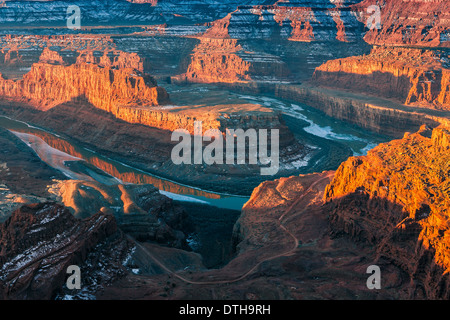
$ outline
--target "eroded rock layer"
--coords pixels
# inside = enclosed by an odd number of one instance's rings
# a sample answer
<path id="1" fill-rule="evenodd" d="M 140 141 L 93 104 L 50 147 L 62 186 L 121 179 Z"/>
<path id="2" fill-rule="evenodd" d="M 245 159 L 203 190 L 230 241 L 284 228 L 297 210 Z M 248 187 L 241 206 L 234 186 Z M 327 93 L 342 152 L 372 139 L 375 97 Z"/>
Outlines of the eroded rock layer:
<path id="1" fill-rule="evenodd" d="M 279 1 L 273 5 L 240 6 L 236 11 L 232 12 L 225 17 L 209 24 L 210 28 L 205 32 L 205 36 L 212 37 L 243 39 L 259 38 L 266 39 L 274 38 L 306 42 L 321 40 L 353 41 L 361 37 L 362 25 L 351 12 L 347 6 L 355 1 L 334 4 L 327 1 Z"/>
<path id="2" fill-rule="evenodd" d="M 371 44 L 388 45 L 435 47 L 450 47 L 450 12 L 447 0 L 384 0 L 380 1 L 372 0 L 365 0 L 351 7 L 353 11 L 359 15 L 359 18 L 366 26 L 369 21 L 375 26 L 376 22 L 374 14 L 378 13 L 376 8 L 369 10 L 370 6 L 376 5 L 379 9 L 380 19 L 380 27 L 370 28 L 364 37 L 365 41 Z"/>
<path id="3" fill-rule="evenodd" d="M 329 87 L 346 89 L 356 92 L 363 92 L 386 98 L 393 98 L 407 105 L 450 110 L 450 71 L 448 63 L 448 53 L 418 49 L 375 47 L 370 54 L 328 61 L 316 69 L 312 79 L 314 83 Z"/>
<path id="4" fill-rule="evenodd" d="M 327 203 L 324 208 L 329 212 L 331 230 L 334 235 L 346 234 L 356 242 L 371 246 L 379 259 L 387 259 L 406 273 L 411 281 L 408 288 L 409 298 L 450 298 L 450 283 L 447 270 L 450 266 L 450 233 L 448 222 L 450 203 L 450 132 L 442 126 L 431 131 L 423 127 L 418 133 L 406 134 L 403 139 L 380 145 L 369 152 L 367 156 L 352 158 L 343 163 L 337 171 L 333 181 L 326 187 L 324 199 Z"/>
<path id="5" fill-rule="evenodd" d="M 157 87 L 156 82 L 153 78 L 147 75 L 136 75 L 134 69 L 115 69 L 111 67 L 102 68 L 98 66 L 84 63 L 67 66 L 42 63 L 35 63 L 26 75 L 20 80 L 7 80 L 0 77 L 0 94 L 5 97 L 10 97 L 34 104 L 38 109 L 47 110 L 59 104 L 79 98 L 85 98 L 96 107 L 114 114 L 121 105 L 145 105 L 150 106 L 162 104 L 168 101 L 168 96 L 164 89 Z"/>
<path id="6" fill-rule="evenodd" d="M 70 180 L 59 182 L 51 187 L 51 192 L 56 195 L 58 200 L 71 210 L 76 217 L 83 218 L 91 216 L 93 212 L 106 212 L 114 214 L 122 231 L 141 241 L 156 241 L 166 245 L 177 247 L 185 246 L 185 236 L 181 230 L 185 228 L 186 214 L 180 206 L 174 204 L 172 200 L 159 193 L 158 189 L 151 185 L 124 185 L 120 184 L 108 186 L 95 182 Z"/>

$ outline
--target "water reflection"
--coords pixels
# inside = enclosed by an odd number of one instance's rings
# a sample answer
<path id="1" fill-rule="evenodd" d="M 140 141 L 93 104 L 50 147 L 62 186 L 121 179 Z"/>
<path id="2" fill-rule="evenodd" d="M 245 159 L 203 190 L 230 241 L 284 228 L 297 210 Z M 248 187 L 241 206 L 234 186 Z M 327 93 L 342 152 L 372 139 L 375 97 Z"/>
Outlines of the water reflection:
<path id="1" fill-rule="evenodd" d="M 189 196 L 193 198 L 212 205 L 224 208 L 240 210 L 244 204 L 248 199 L 247 197 L 231 196 L 206 191 L 176 183 L 165 179 L 160 178 L 122 163 L 101 155 L 93 151 L 79 146 L 75 143 L 43 130 L 29 125 L 25 123 L 0 116 L 0 126 L 13 131 L 20 133 L 30 134 L 41 139 L 50 147 L 72 156 L 74 160 L 81 159 L 110 175 L 118 179 L 124 183 L 141 184 L 151 184 L 158 188 L 164 194 L 176 200 L 185 201 L 190 201 Z M 54 164 L 46 162 L 52 166 Z M 57 167 L 60 171 L 62 168 Z M 42 152 L 40 156 L 42 160 Z M 37 152 L 38 156 L 41 153 Z"/>

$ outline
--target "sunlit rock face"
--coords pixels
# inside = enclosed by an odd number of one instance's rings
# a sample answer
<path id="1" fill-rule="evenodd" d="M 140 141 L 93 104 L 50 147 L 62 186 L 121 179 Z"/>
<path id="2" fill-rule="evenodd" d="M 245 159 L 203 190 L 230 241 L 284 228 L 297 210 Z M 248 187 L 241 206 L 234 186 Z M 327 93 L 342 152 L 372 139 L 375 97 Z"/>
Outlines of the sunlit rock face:
<path id="1" fill-rule="evenodd" d="M 386 294 L 397 299 L 448 299 L 450 295 L 450 280 L 447 271 L 450 265 L 450 247 L 448 217 L 450 205 L 449 189 L 450 183 L 449 170 L 450 132 L 448 127 L 441 126 L 432 130 L 424 126 L 416 133 L 408 133 L 401 139 L 382 144 L 370 151 L 367 156 L 351 157 L 340 166 L 337 171 L 302 175 L 265 182 L 256 188 L 244 207 L 240 218 L 236 223 L 233 235 L 238 255 L 236 259 L 248 259 L 252 252 L 258 252 L 258 258 L 270 256 L 270 252 L 288 252 L 290 256 L 302 255 L 302 250 L 308 251 L 308 262 L 319 261 L 323 253 L 338 258 L 326 260 L 326 269 L 319 288 L 308 277 L 303 282 L 308 289 L 306 296 L 313 290 L 319 298 L 329 291 L 323 291 L 324 284 L 329 282 L 338 283 L 339 290 L 348 290 L 356 295 L 362 284 L 353 284 L 353 278 L 346 281 L 339 281 L 341 276 L 331 271 L 338 261 L 347 261 L 337 269 L 364 272 L 369 264 L 382 266 L 382 289 L 376 294 Z M 280 268 L 271 265 L 272 272 L 286 272 L 287 266 Z M 279 232 L 280 224 L 284 224 L 286 232 Z M 325 276 L 330 271 L 334 276 Z"/>
<path id="2" fill-rule="evenodd" d="M 53 203 L 25 205 L 13 212 L 12 216 L 4 223 L 0 225 L 0 242 L 1 246 L 0 255 L 0 298 L 11 300 L 50 300 L 62 293 L 67 276 L 67 268 L 72 265 L 78 265 L 83 271 L 82 284 L 86 290 L 88 285 L 95 289 L 107 285 L 124 276 L 127 272 L 122 263 L 132 249 L 133 245 L 118 228 L 114 216 L 100 212 L 87 219 L 81 220 L 75 219 L 66 207 Z"/>
<path id="3" fill-rule="evenodd" d="M 365 24 L 374 12 L 367 12 L 370 5 L 379 5 L 381 17 L 381 28 L 373 28 L 366 33 L 364 40 L 371 44 L 386 45 L 409 45 L 428 47 L 450 47 L 450 35 L 449 31 L 450 19 L 450 11 L 447 0 L 386 0 L 381 2 L 373 0 L 366 0 L 352 6 L 352 10 L 358 14 L 360 20 Z"/>
<path id="4" fill-rule="evenodd" d="M 215 38 L 204 35 L 199 37 L 200 43 L 193 49 L 193 53 L 190 56 L 190 61 L 185 73 L 176 76 L 171 79 L 175 81 L 203 83 L 241 83 L 255 81 L 273 81 L 285 79 L 289 76 L 290 72 L 286 64 L 277 56 L 261 52 L 248 51 L 238 40 L 227 38 Z"/>
<path id="5" fill-rule="evenodd" d="M 62 64 L 63 60 L 58 54 L 47 49 L 41 57 L 41 62 L 33 64 L 30 71 L 18 80 L 8 80 L 1 77 L 0 94 L 5 97 L 17 99 L 25 102 L 29 102 L 39 109 L 46 110 L 62 103 L 76 99 L 85 98 L 96 107 L 115 114 L 120 106 L 134 106 L 138 105 L 151 106 L 168 103 L 168 95 L 163 88 L 158 87 L 155 80 L 147 74 L 142 74 L 137 70 L 130 68 L 117 69 L 112 63 L 107 56 L 103 56 L 102 66 L 83 62 L 66 66 Z M 48 63 L 50 58 L 52 63 Z"/>
<path id="6" fill-rule="evenodd" d="M 379 259 L 386 259 L 399 266 L 412 280 L 409 289 L 409 296 L 415 298 L 448 298 L 450 294 L 448 273 L 445 272 L 450 266 L 450 247 L 448 217 L 450 205 L 449 181 L 450 160 L 449 156 L 450 146 L 450 133 L 448 128 L 440 127 L 432 130 L 422 127 L 418 133 L 406 134 L 403 139 L 380 145 L 363 157 L 350 158 L 339 167 L 333 180 L 326 188 L 324 198 L 327 203 L 325 208 L 330 215 L 331 232 L 337 235 L 348 235 L 357 242 L 372 245 Z"/>
<path id="7" fill-rule="evenodd" d="M 357 92 L 368 93 L 387 98 L 393 98 L 407 105 L 438 109 L 450 110 L 450 73 L 448 55 L 444 52 L 416 49 L 388 47 L 375 47 L 369 55 L 351 57 L 342 59 L 331 60 L 316 69 L 313 78 L 314 83 L 325 86 L 342 88 Z"/>
<path id="8" fill-rule="evenodd" d="M 251 65 L 250 62 L 243 60 L 237 53 L 243 50 L 241 46 L 237 44 L 237 40 L 227 39 L 216 39 L 204 38 L 195 48 L 191 57 L 191 61 L 185 74 L 179 78 L 188 81 L 208 83 L 221 82 L 229 82 L 231 83 L 252 80 L 249 73 Z"/>
<path id="9" fill-rule="evenodd" d="M 128 68 L 132 69 L 137 70 L 142 73 L 144 72 L 144 62 L 142 58 L 136 53 L 131 53 L 125 52 L 118 50 L 104 50 L 103 52 L 99 52 L 91 50 L 82 50 L 77 58 L 76 63 L 88 63 L 95 64 L 101 67 L 111 67 L 119 69 Z"/>

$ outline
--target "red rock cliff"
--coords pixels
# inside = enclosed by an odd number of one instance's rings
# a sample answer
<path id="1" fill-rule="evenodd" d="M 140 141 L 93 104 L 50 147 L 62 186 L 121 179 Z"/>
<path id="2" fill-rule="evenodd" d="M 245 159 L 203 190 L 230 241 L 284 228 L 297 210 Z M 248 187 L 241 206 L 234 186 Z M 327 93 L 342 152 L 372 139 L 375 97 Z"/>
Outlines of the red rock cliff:
<path id="1" fill-rule="evenodd" d="M 237 44 L 237 40 L 229 39 L 224 39 L 202 38 L 200 43 L 196 46 L 192 55 L 190 64 L 185 74 L 180 77 L 189 81 L 205 83 L 225 82 L 232 83 L 252 80 L 249 74 L 250 67 L 250 63 L 242 59 L 237 53 L 242 50 L 241 46 Z"/>
<path id="2" fill-rule="evenodd" d="M 411 279 L 409 295 L 414 298 L 450 298 L 450 282 L 447 271 L 450 266 L 450 227 L 448 223 L 450 204 L 450 131 L 442 126 L 431 131 L 423 127 L 417 134 L 406 134 L 403 139 L 380 145 L 369 152 L 367 156 L 350 158 L 339 167 L 332 182 L 326 187 L 324 199 L 327 203 L 325 208 L 330 216 L 331 232 L 336 235 L 346 234 L 359 243 L 369 244 L 376 251 L 379 260 L 386 259 L 403 270 Z"/>
<path id="3" fill-rule="evenodd" d="M 270 80 L 283 78 L 289 76 L 289 71 L 285 63 L 276 56 L 261 52 L 250 52 L 244 49 L 242 45 L 235 39 L 209 37 L 203 36 L 199 37 L 200 43 L 194 48 L 187 71 L 183 74 L 173 77 L 174 81 L 183 81 L 203 83 L 241 83 L 259 80 Z"/>
<path id="4" fill-rule="evenodd" d="M 351 57 L 329 61 L 318 67 L 313 76 L 313 83 L 329 87 L 347 89 L 351 91 L 368 93 L 387 98 L 393 98 L 404 104 L 436 109 L 450 110 L 450 69 L 445 65 L 446 54 L 429 50 L 398 48 L 375 47 L 369 55 Z"/>
<path id="5" fill-rule="evenodd" d="M 151 106 L 168 103 L 168 96 L 164 89 L 157 86 L 156 81 L 150 76 L 130 68 L 124 68 L 120 69 L 110 66 L 101 67 L 93 64 L 79 63 L 68 66 L 40 62 L 33 65 L 30 71 L 17 81 L 1 79 L 0 84 L 0 95 L 32 103 L 37 109 L 46 110 L 64 102 L 83 97 L 96 107 L 115 114 L 120 106 Z M 53 62 L 57 62 L 56 55 L 51 55 L 47 49 L 41 58 L 46 62 L 50 57 Z"/>

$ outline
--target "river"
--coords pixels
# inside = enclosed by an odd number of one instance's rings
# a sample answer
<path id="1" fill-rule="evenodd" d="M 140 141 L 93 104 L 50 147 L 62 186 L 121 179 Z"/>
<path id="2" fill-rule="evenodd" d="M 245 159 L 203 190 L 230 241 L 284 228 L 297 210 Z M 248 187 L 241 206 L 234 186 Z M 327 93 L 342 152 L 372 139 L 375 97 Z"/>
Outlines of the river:
<path id="1" fill-rule="evenodd" d="M 151 184 L 157 187 L 161 193 L 175 200 L 201 203 L 225 209 L 241 210 L 244 204 L 248 201 L 249 197 L 218 193 L 204 190 L 186 185 L 162 178 L 100 154 L 93 150 L 88 149 L 67 138 L 40 128 L 6 117 L 0 117 L 0 126 L 11 131 L 35 151 L 40 158 L 50 166 L 63 172 L 69 179 L 86 180 L 93 180 L 107 184 L 120 183 L 143 184 Z M 334 170 L 348 155 L 342 151 L 345 149 L 355 156 L 366 154 L 368 150 L 388 139 L 326 116 L 305 105 L 272 97 L 240 94 L 221 89 L 213 85 L 194 85 L 185 86 L 167 85 L 169 93 L 177 105 L 191 105 L 194 100 L 196 104 L 235 103 L 253 103 L 262 105 L 282 112 L 290 129 L 302 143 L 307 144 L 314 149 L 323 149 L 322 154 L 312 158 L 301 173 L 318 172 L 325 170 Z"/>
<path id="2" fill-rule="evenodd" d="M 70 179 L 93 180 L 108 184 L 114 181 L 118 183 L 151 184 L 157 187 L 161 193 L 175 200 L 207 204 L 213 206 L 226 209 L 241 210 L 249 198 L 245 197 L 211 192 L 192 187 L 162 178 L 107 157 L 101 155 L 94 151 L 80 146 L 73 141 L 21 121 L 17 121 L 7 117 L 0 116 L 0 126 L 11 131 L 36 152 L 40 159 L 52 167 L 62 172 Z M 77 170 L 73 169 L 73 163 L 78 161 L 85 162 L 84 169 L 80 174 L 79 166 L 76 166 Z"/>

